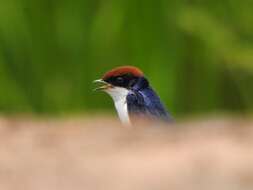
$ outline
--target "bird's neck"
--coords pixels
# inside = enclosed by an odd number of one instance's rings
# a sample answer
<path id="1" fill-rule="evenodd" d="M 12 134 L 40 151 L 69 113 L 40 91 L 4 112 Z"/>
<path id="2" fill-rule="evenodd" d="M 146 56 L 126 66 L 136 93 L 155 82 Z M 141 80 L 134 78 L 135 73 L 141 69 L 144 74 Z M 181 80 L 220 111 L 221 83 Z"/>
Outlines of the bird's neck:
<path id="1" fill-rule="evenodd" d="M 132 88 L 132 90 L 134 90 L 138 91 L 142 89 L 149 88 L 149 84 L 148 80 L 144 77 L 140 77 L 137 82 Z"/>

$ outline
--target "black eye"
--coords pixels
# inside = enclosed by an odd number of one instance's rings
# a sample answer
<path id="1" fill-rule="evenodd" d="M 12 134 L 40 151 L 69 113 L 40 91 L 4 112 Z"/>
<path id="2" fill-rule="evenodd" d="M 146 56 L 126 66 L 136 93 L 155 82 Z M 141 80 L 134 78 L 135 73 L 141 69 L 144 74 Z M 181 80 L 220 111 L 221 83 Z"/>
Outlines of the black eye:
<path id="1" fill-rule="evenodd" d="M 123 83 L 124 79 L 121 77 L 117 77 L 116 79 L 117 83 Z"/>

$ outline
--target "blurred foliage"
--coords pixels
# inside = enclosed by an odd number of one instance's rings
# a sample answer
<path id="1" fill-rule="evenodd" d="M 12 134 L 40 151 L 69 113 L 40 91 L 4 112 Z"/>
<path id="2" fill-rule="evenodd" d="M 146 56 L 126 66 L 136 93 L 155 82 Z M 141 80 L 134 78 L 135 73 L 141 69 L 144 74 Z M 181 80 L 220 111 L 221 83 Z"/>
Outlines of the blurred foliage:
<path id="1" fill-rule="evenodd" d="M 150 0 L 143 1 L 129 0 L 54 0 L 0 0 L 0 111 L 6 113 L 26 112 L 49 113 L 71 113 L 97 111 L 104 109 L 113 109 L 112 102 L 109 97 L 103 94 L 96 94 L 92 92 L 92 81 L 98 78 L 106 71 L 116 66 L 123 65 L 134 65 L 140 67 L 144 71 L 159 94 L 174 115 L 228 111 L 244 113 L 251 112 L 253 107 L 253 23 L 253 0 L 240 1 L 232 0 L 220 1 L 216 0 L 198 1 L 190 0 L 186 1 Z"/>

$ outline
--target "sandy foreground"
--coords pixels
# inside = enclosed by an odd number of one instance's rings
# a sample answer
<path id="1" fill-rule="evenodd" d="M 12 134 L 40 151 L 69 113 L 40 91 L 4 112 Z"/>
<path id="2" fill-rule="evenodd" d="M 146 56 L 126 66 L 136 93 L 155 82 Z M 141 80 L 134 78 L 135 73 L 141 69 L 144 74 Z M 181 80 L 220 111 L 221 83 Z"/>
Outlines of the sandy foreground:
<path id="1" fill-rule="evenodd" d="M 165 126 L 152 124 L 134 128 L 124 128 L 116 121 L 110 118 L 94 117 L 90 119 L 53 119 L 45 120 L 41 119 L 7 118 L 1 117 L 0 122 L 0 190 L 101 190 L 192 190 L 212 190 L 253 190 L 253 122 L 236 119 L 214 119 L 198 121 L 182 122 L 169 126 Z"/>

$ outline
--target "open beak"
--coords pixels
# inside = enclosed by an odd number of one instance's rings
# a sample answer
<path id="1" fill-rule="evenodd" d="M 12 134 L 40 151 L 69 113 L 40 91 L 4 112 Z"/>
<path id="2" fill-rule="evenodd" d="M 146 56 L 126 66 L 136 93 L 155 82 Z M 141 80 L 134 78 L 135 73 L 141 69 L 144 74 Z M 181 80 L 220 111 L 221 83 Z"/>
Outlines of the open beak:
<path id="1" fill-rule="evenodd" d="M 97 84 L 102 85 L 94 89 L 94 91 L 101 91 L 106 90 L 113 87 L 112 86 L 112 85 L 108 83 L 101 79 L 99 79 L 92 82 L 95 83 L 99 83 Z"/>

